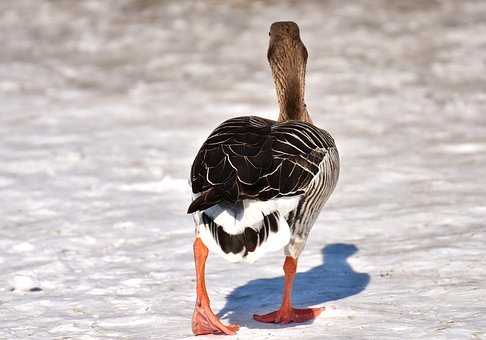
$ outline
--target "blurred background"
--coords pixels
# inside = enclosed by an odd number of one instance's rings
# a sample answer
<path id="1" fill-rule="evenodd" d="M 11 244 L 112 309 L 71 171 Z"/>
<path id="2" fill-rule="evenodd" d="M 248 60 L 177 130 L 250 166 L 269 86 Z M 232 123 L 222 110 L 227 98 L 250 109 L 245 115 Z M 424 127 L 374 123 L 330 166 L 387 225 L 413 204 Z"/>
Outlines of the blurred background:
<path id="1" fill-rule="evenodd" d="M 366 290 L 350 298 L 327 299 L 333 307 L 314 324 L 293 328 L 256 329 L 249 316 L 271 307 L 224 299 L 249 280 L 281 276 L 282 254 L 275 254 L 253 267 L 228 264 L 214 257 L 208 265 L 208 286 L 217 311 L 229 302 L 241 310 L 242 338 L 297 336 L 320 339 L 322 334 L 354 338 L 462 338 L 480 339 L 486 327 L 480 296 L 486 296 L 484 260 L 486 196 L 486 2 L 442 0 L 316 1 L 59 1 L 1 1 L 0 7 L 0 338 L 115 339 L 189 338 L 190 320 L 194 301 L 192 252 L 193 222 L 185 213 L 191 198 L 187 180 L 194 155 L 211 130 L 224 120 L 241 114 L 277 118 L 277 104 L 266 56 L 269 26 L 273 21 L 292 20 L 300 25 L 302 39 L 309 51 L 306 102 L 315 124 L 334 135 L 343 160 L 340 183 L 317 223 L 302 259 L 302 271 L 322 267 L 322 248 L 329 243 L 350 243 L 360 250 L 349 261 L 356 272 L 369 273 L 371 280 Z"/>

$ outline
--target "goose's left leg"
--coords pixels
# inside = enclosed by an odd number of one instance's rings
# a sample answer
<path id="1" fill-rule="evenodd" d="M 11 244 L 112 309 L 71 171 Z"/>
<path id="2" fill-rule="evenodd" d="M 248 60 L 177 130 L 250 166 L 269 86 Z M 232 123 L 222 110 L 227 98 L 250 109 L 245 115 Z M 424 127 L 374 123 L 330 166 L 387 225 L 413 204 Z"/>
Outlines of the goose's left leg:
<path id="1" fill-rule="evenodd" d="M 212 334 L 221 334 L 234 335 L 239 329 L 239 325 L 224 325 L 212 311 L 210 307 L 210 303 L 205 283 L 205 265 L 208 254 L 208 248 L 203 243 L 199 237 L 197 237 L 194 242 L 194 254 L 196 270 L 196 282 L 197 299 L 192 321 L 192 330 L 195 335 Z"/>
<path id="2" fill-rule="evenodd" d="M 314 319 L 324 310 L 324 307 L 318 308 L 297 309 L 292 307 L 292 301 L 291 299 L 293 283 L 295 276 L 297 265 L 297 260 L 291 256 L 287 256 L 283 267 L 285 275 L 285 279 L 282 304 L 279 310 L 263 315 L 258 315 L 256 313 L 253 317 L 256 321 L 268 323 L 289 323 L 294 322 L 299 323 Z"/>

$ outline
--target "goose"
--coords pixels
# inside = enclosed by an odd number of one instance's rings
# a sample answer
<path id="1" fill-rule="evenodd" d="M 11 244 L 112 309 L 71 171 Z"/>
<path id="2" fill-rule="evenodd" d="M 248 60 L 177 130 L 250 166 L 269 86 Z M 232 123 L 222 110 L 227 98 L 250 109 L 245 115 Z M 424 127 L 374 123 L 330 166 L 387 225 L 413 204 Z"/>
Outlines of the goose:
<path id="1" fill-rule="evenodd" d="M 252 263 L 269 252 L 284 248 L 284 286 L 282 303 L 279 309 L 267 314 L 252 316 L 257 321 L 267 323 L 305 322 L 318 316 L 324 308 L 297 309 L 292 306 L 292 287 L 297 268 L 297 261 L 304 247 L 310 231 L 321 209 L 335 188 L 339 175 L 339 156 L 334 140 L 329 133 L 313 124 L 304 101 L 305 73 L 308 53 L 301 39 L 298 25 L 293 22 L 276 22 L 271 25 L 267 58 L 270 65 L 278 101 L 279 115 L 276 121 L 254 116 L 246 116 L 229 119 L 221 124 L 211 133 L 198 152 L 192 165 L 190 179 L 193 195 L 193 199 L 187 212 L 192 215 L 196 226 L 193 247 L 196 271 L 196 303 L 192 319 L 192 330 L 195 335 L 210 334 L 222 334 L 233 335 L 240 329 L 238 324 L 223 324 L 211 309 L 205 282 L 205 265 L 209 250 L 232 262 L 247 262 Z"/>

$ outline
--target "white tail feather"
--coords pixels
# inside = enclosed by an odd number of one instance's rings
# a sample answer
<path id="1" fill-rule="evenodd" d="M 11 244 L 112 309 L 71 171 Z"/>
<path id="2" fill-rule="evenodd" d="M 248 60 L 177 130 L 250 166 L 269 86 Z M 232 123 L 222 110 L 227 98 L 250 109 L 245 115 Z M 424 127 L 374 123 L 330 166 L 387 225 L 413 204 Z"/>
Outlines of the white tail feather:
<path id="1" fill-rule="evenodd" d="M 218 254 L 230 262 L 247 262 L 252 263 L 268 252 L 278 250 L 286 246 L 290 241 L 290 229 L 285 217 L 286 216 L 279 212 L 278 227 L 277 232 L 272 232 L 268 227 L 269 233 L 265 241 L 261 241 L 254 251 L 246 253 L 245 248 L 239 253 L 235 254 L 230 252 L 226 253 L 222 250 L 220 246 L 209 229 L 207 225 L 204 224 L 202 217 L 202 212 L 197 212 L 194 216 L 197 226 L 197 231 L 198 235 L 206 246 L 213 252 Z M 259 224 L 252 224 L 257 229 L 263 227 L 263 215 L 260 213 L 261 218 Z"/>
<path id="2" fill-rule="evenodd" d="M 276 233 L 271 232 L 269 236 L 266 241 L 261 244 L 253 252 L 249 252 L 242 260 L 246 262 L 252 263 L 261 257 L 265 254 L 271 251 L 275 251 L 280 249 L 287 245 L 290 241 L 290 229 L 284 215 L 280 215 L 279 220 L 278 232 Z"/>
<path id="3" fill-rule="evenodd" d="M 207 215 L 217 224 L 223 227 L 224 230 L 229 234 L 235 235 L 243 232 L 246 227 L 252 226 L 260 223 L 263 219 L 263 215 L 268 215 L 277 210 L 281 216 L 285 216 L 292 210 L 296 208 L 300 198 L 300 196 L 293 196 L 291 197 L 283 197 L 266 201 L 252 200 L 243 200 L 240 206 L 229 203 L 218 204 L 207 209 L 203 212 Z"/>

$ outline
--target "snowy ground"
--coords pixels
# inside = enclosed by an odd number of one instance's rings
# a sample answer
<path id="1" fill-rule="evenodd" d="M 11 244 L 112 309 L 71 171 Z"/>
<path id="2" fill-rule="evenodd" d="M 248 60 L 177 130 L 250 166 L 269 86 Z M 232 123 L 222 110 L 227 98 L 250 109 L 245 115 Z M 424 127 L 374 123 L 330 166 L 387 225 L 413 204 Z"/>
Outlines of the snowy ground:
<path id="1" fill-rule="evenodd" d="M 309 53 L 307 103 L 314 121 L 334 135 L 342 156 L 342 175 L 338 187 L 314 229 L 300 263 L 295 295 L 297 305 L 326 305 L 327 311 L 311 325 L 266 326 L 250 320 L 252 312 L 268 312 L 279 305 L 283 256 L 278 252 L 254 265 L 232 264 L 211 256 L 207 266 L 208 286 L 214 307 L 225 320 L 242 323 L 237 339 L 457 339 L 486 339 L 486 3 L 482 1 L 372 1 L 362 2 L 326 1 L 205 1 L 1 1 L 0 6 L 0 223 L 0 339 L 191 339 L 190 322 L 195 295 L 192 256 L 193 223 L 185 213 L 190 199 L 187 181 L 190 165 L 199 145 L 218 122 L 242 113 L 276 117 L 273 87 L 265 57 L 268 27 L 274 20 L 291 19 L 299 22 Z"/>

